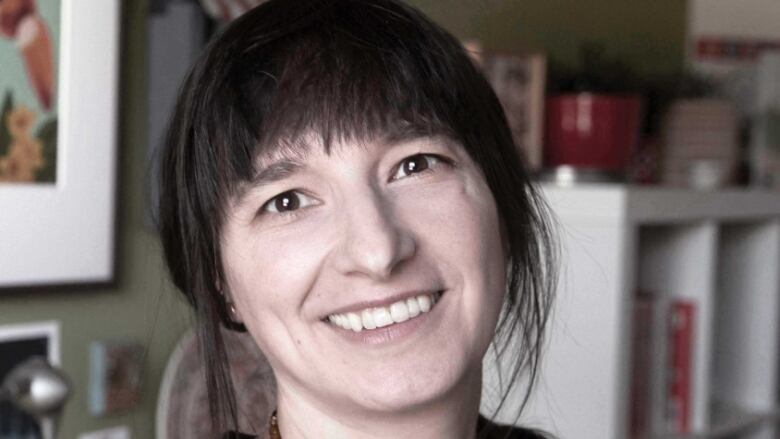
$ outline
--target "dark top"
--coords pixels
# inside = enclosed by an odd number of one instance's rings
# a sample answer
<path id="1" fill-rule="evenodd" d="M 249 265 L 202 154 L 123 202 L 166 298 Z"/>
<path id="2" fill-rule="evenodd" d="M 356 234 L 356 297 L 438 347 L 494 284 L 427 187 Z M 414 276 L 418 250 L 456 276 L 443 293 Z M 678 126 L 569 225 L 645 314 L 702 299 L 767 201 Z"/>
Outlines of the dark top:
<path id="1" fill-rule="evenodd" d="M 478 433 L 477 438 L 480 439 L 545 439 L 545 436 L 539 431 L 512 426 L 497 424 L 493 423 L 487 419 L 480 415 L 478 419 L 478 424 L 477 429 Z"/>
<path id="2" fill-rule="evenodd" d="M 493 423 L 480 415 L 477 427 L 479 433 L 477 437 L 480 439 L 545 439 L 544 435 L 537 431 L 511 426 L 501 425 Z M 229 432 L 223 435 L 222 439 L 258 439 L 256 436 L 233 432 Z"/>

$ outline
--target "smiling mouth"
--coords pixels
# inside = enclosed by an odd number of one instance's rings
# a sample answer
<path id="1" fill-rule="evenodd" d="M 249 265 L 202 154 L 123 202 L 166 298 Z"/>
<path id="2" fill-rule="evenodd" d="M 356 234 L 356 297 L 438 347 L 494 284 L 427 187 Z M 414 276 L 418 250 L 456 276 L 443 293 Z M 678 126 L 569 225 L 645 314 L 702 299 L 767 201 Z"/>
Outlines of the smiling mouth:
<path id="1" fill-rule="evenodd" d="M 362 311 L 332 314 L 325 320 L 338 327 L 355 332 L 360 332 L 389 326 L 416 318 L 431 311 L 442 295 L 442 290 L 431 294 L 423 294 L 398 301 L 387 306 L 365 308 Z"/>

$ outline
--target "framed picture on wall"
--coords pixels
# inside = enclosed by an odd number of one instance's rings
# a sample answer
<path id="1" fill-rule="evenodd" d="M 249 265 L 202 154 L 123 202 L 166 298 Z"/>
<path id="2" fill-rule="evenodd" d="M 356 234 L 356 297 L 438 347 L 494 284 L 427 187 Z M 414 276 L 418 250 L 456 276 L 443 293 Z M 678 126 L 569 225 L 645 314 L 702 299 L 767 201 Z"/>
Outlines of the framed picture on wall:
<path id="1" fill-rule="evenodd" d="M 544 105 L 547 65 L 545 56 L 538 54 L 523 55 L 511 53 L 483 52 L 481 56 L 481 64 L 486 77 L 490 83 L 501 103 L 515 142 L 523 155 L 530 170 L 539 171 L 542 166 L 542 150 L 544 119 Z"/>
<path id="2" fill-rule="evenodd" d="M 119 36 L 120 0 L 19 0 L 0 4 L 0 290 L 32 287 L 109 283 L 114 276 Z"/>
<path id="3" fill-rule="evenodd" d="M 57 321 L 46 321 L 45 322 L 23 323 L 0 326 L 0 386 L 4 383 L 7 376 L 17 366 L 34 357 L 41 357 L 54 366 L 60 366 L 60 327 Z M 23 438 L 28 437 L 39 437 L 44 433 L 52 430 L 53 426 L 50 421 L 39 422 L 13 405 L 8 401 L 0 401 L 0 434 L 5 437 Z"/>

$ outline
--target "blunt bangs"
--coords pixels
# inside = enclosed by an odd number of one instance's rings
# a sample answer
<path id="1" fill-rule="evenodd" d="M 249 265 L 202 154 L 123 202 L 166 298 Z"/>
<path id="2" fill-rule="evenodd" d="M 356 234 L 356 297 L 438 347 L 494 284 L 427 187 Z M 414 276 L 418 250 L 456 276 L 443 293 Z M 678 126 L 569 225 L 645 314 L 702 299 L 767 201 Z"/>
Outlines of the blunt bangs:
<path id="1" fill-rule="evenodd" d="M 358 144 L 380 139 L 394 141 L 423 136 L 445 136 L 457 141 L 471 152 L 485 147 L 469 140 L 485 137 L 469 131 L 474 117 L 473 110 L 490 113 L 490 105 L 479 105 L 493 95 L 489 87 L 456 40 L 428 21 L 423 22 L 409 9 L 393 2 L 373 2 L 359 7 L 360 1 L 324 1 L 304 2 L 313 8 L 283 0 L 270 2 L 242 17 L 213 42 L 201 61 L 203 72 L 200 81 L 207 93 L 202 100 L 204 141 L 213 148 L 214 157 L 204 157 L 216 165 L 212 170 L 222 189 L 231 194 L 244 182 L 251 181 L 258 158 L 280 152 L 296 155 L 315 144 L 329 151 L 334 144 L 353 142 Z M 276 23 L 286 17 L 290 19 L 285 33 L 267 24 Z M 501 114 L 498 103 L 494 101 L 492 111 Z M 461 93 L 467 84 L 470 94 Z"/>

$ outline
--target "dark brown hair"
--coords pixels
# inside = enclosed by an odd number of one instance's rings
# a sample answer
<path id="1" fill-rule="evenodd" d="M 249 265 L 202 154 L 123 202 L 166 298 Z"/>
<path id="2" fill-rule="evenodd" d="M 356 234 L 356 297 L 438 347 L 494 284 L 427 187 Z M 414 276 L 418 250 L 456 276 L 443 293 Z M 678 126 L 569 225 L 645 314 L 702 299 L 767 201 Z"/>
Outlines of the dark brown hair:
<path id="1" fill-rule="evenodd" d="M 365 141 L 381 137 L 443 135 L 460 143 L 482 170 L 495 199 L 506 234 L 509 254 L 505 306 L 493 342 L 498 354 L 517 353 L 503 392 L 528 373 L 527 399 L 538 369 L 541 346 L 554 290 L 555 266 L 553 239 L 545 205 L 528 177 L 496 95 L 456 39 L 416 10 L 395 0 L 271 0 L 243 15 L 216 37 L 196 62 L 182 88 L 168 132 L 161 165 L 160 228 L 165 255 L 173 281 L 195 309 L 206 368 L 212 415 L 219 430 L 238 426 L 234 394 L 219 325 L 232 326 L 219 285 L 224 276 L 219 243 L 227 200 L 256 174 L 255 157 L 272 148 L 305 148 L 302 136 L 318 136 L 327 150 L 334 141 Z M 520 346 L 509 350 L 510 342 Z"/>

